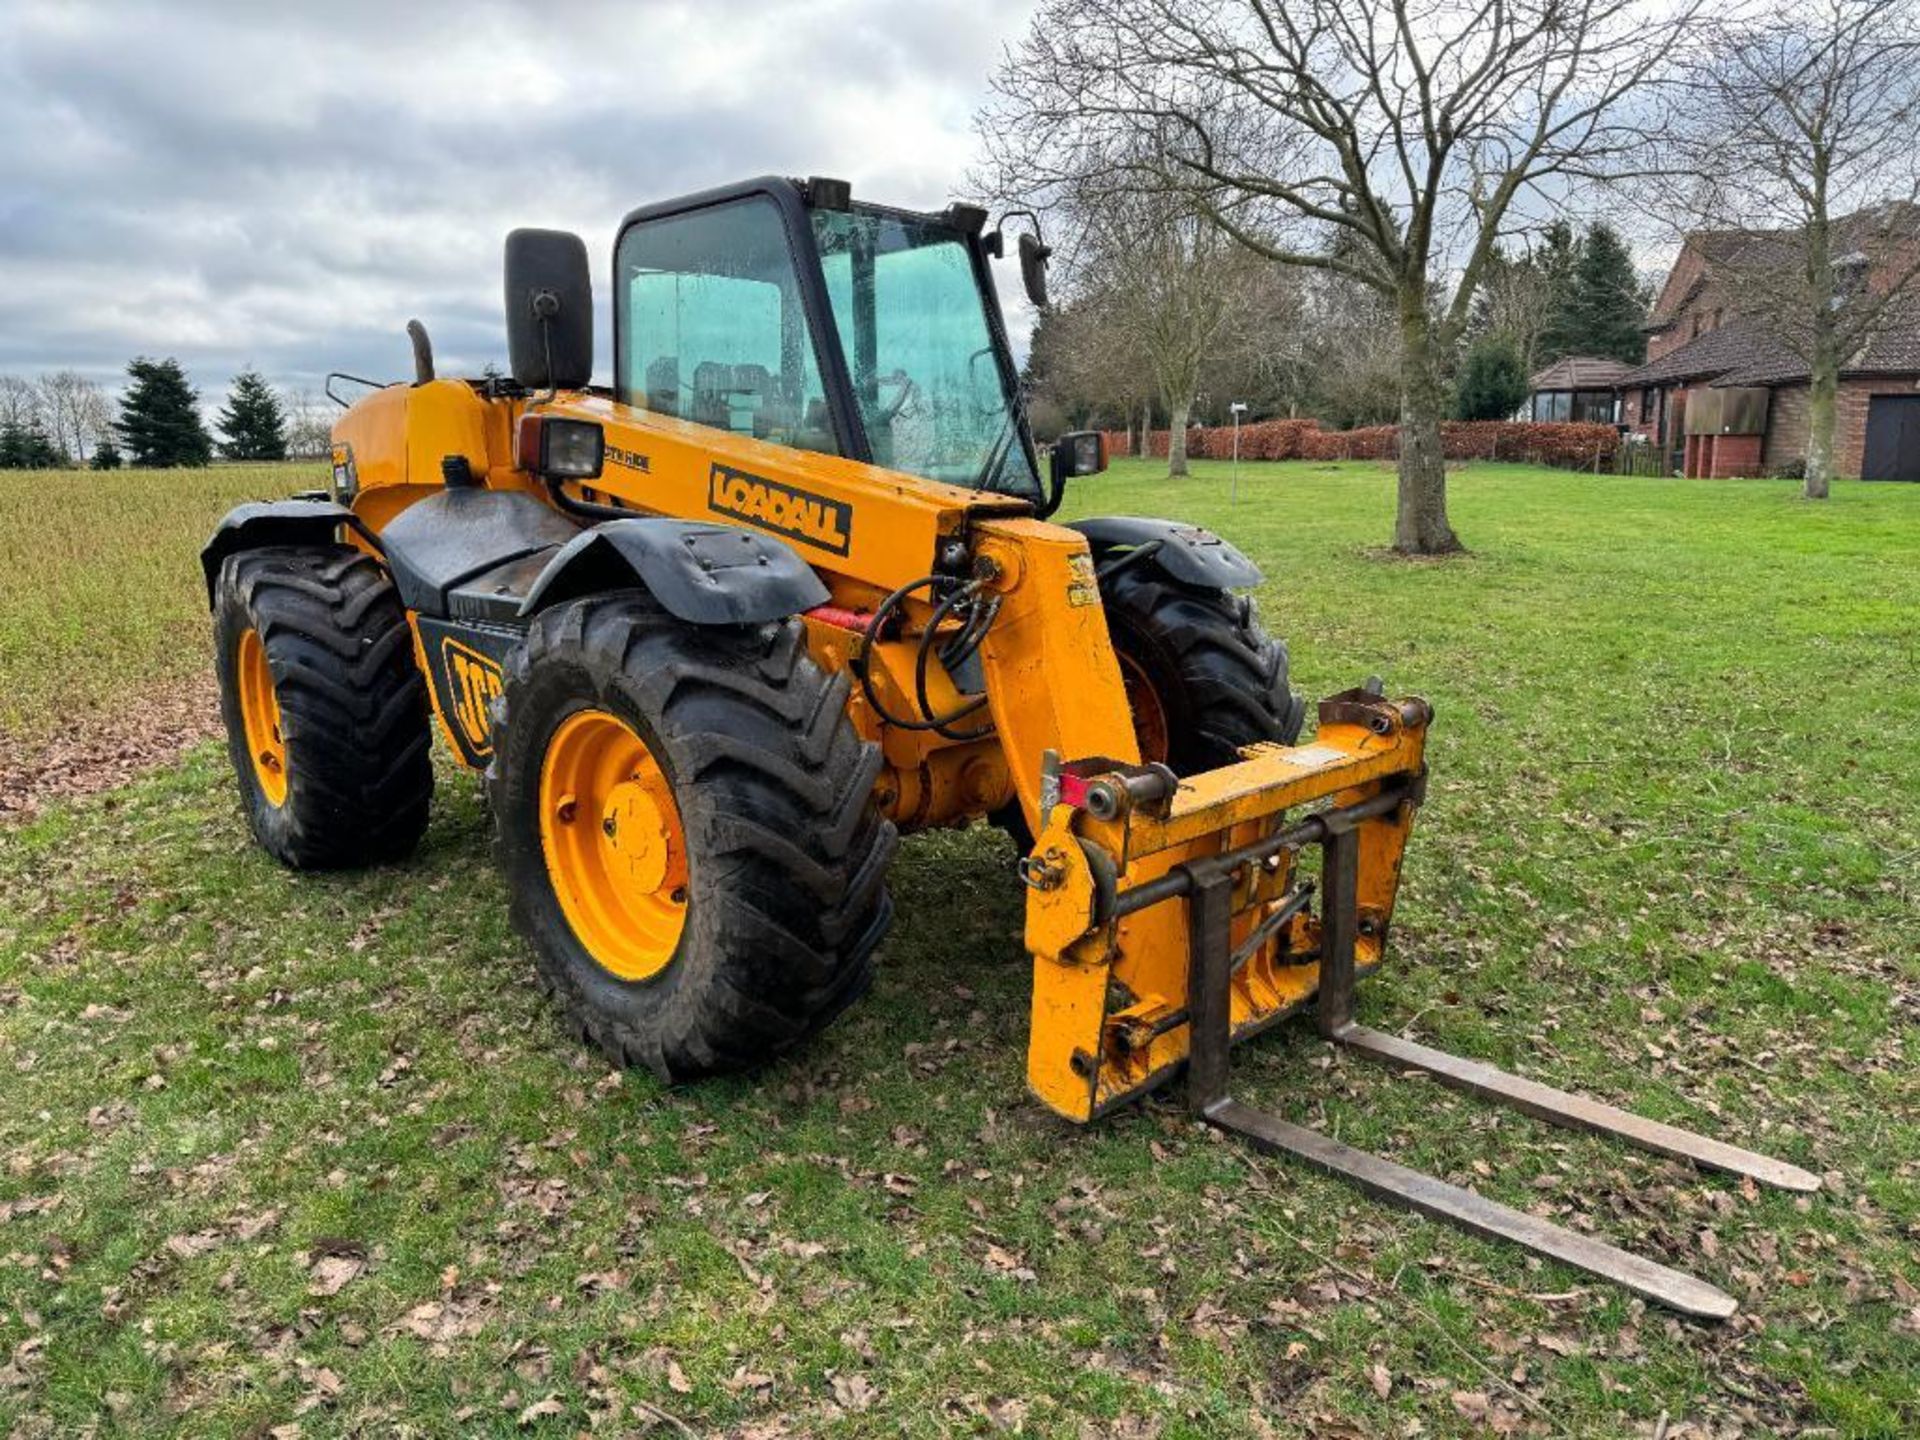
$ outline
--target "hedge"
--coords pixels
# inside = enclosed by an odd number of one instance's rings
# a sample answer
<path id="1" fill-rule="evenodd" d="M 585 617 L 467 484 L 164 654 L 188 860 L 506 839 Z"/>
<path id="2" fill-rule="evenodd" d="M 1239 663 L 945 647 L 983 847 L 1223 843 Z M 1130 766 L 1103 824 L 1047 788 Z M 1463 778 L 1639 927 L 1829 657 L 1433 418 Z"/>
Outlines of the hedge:
<path id="1" fill-rule="evenodd" d="M 1610 424 L 1583 422 L 1447 421 L 1441 425 L 1443 449 L 1447 459 L 1517 461 L 1568 468 L 1592 468 L 1597 458 L 1604 466 L 1619 445 L 1619 432 Z M 1244 424 L 1240 430 L 1240 458 L 1251 460 L 1390 460 L 1398 457 L 1398 426 L 1382 425 L 1327 432 L 1315 420 L 1285 419 Z M 1228 459 L 1233 455 L 1233 427 L 1193 428 L 1188 431 L 1188 454 L 1195 459 Z M 1110 456 L 1131 455 L 1133 436 L 1128 431 L 1104 431 Z M 1163 458 L 1168 453 L 1168 432 L 1160 429 L 1149 436 L 1149 454 Z"/>

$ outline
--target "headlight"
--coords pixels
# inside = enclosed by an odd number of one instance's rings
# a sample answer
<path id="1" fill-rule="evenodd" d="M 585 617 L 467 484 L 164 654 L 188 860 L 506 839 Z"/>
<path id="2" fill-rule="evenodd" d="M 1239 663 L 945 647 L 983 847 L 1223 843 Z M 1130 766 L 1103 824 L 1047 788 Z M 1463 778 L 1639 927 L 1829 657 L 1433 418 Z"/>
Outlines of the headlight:
<path id="1" fill-rule="evenodd" d="M 555 479 L 590 479 L 599 477 L 603 470 L 605 441 L 603 428 L 597 422 L 535 415 L 522 417 L 517 438 L 517 456 L 519 467 Z"/>

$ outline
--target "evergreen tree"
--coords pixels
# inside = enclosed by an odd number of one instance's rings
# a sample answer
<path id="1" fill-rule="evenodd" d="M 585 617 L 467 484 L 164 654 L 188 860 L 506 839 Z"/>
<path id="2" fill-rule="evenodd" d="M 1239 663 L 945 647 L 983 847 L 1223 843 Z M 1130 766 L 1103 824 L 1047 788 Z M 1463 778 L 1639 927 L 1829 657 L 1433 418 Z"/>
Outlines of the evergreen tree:
<path id="1" fill-rule="evenodd" d="M 39 469 L 62 468 L 68 463 L 68 457 L 44 435 L 35 423 L 10 420 L 0 424 L 0 469 Z"/>
<path id="2" fill-rule="evenodd" d="M 1630 364 L 1641 364 L 1645 353 L 1645 337 L 1641 330 L 1647 306 L 1627 247 L 1610 225 L 1596 223 L 1585 236 L 1543 340 L 1538 363 L 1545 364 L 1569 354 L 1615 359 Z"/>
<path id="3" fill-rule="evenodd" d="M 1547 280 L 1547 296 L 1544 316 L 1530 363 L 1538 370 L 1567 355 L 1583 353 L 1581 328 L 1575 301 L 1577 274 L 1584 250 L 1571 226 L 1562 220 L 1551 226 L 1535 258 Z"/>
<path id="4" fill-rule="evenodd" d="M 219 448 L 227 458 L 237 460 L 284 460 L 287 453 L 286 420 L 280 401 L 261 375 L 249 368 L 236 376 L 225 408 L 215 422 L 224 438 Z"/>
<path id="5" fill-rule="evenodd" d="M 116 470 L 121 467 L 123 461 L 119 450 L 111 438 L 105 438 L 100 441 L 90 462 L 90 468 L 95 471 L 107 471 Z"/>
<path id="6" fill-rule="evenodd" d="M 133 382 L 123 399 L 116 429 L 135 466 L 151 468 L 206 466 L 210 460 L 214 443 L 199 414 L 198 399 L 178 361 L 170 358 L 157 361 L 141 357 L 129 363 L 128 372 Z"/>
<path id="7" fill-rule="evenodd" d="M 1586 237 L 1574 279 L 1575 307 L 1583 337 L 1583 353 L 1638 365 L 1645 357 L 1645 337 L 1641 330 L 1646 318 L 1645 307 L 1630 251 L 1615 231 L 1604 222 L 1595 224 Z"/>
<path id="8" fill-rule="evenodd" d="M 1455 417 L 1461 420 L 1509 420 L 1527 398 L 1528 380 L 1521 358 L 1512 342 L 1503 337 L 1491 336 L 1475 343 L 1469 351 L 1456 388 Z"/>

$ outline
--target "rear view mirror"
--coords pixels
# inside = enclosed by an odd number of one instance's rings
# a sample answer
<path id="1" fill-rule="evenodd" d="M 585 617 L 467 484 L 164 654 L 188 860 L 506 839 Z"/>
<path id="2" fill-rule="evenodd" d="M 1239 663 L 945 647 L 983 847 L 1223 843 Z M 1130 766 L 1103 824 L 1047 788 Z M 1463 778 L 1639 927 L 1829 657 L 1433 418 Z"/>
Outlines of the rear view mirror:
<path id="1" fill-rule="evenodd" d="M 1046 307 L 1048 303 L 1046 272 L 1047 261 L 1052 252 L 1040 239 L 1036 233 L 1028 232 L 1020 235 L 1018 243 L 1019 257 L 1024 287 L 1029 298 L 1036 307 Z"/>
<path id="2" fill-rule="evenodd" d="M 581 389 L 591 381 L 593 362 L 593 307 L 587 250 L 579 236 L 566 232 L 537 229 L 516 229 L 507 236 L 505 251 L 505 302 L 510 368 L 515 382 L 534 390 Z"/>

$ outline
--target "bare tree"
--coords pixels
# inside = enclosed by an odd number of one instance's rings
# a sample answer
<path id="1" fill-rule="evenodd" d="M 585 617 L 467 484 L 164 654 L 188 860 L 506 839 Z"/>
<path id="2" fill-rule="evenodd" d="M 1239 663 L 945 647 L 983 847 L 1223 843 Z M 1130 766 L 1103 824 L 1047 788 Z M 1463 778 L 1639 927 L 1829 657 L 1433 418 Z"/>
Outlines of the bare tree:
<path id="1" fill-rule="evenodd" d="M 1474 336 L 1498 336 L 1511 342 L 1529 376 L 1542 366 L 1541 344 L 1571 283 L 1579 253 L 1571 226 L 1563 221 L 1553 225 L 1516 257 L 1499 252 L 1489 258 L 1474 302 L 1470 330 Z"/>
<path id="2" fill-rule="evenodd" d="M 1108 187 L 1090 177 L 1064 204 L 1079 238 L 1064 280 L 1069 292 L 1086 300 L 1124 352 L 1138 357 L 1169 420 L 1169 476 L 1188 475 L 1187 431 L 1203 367 L 1226 331 L 1232 312 L 1231 273 L 1238 247 L 1222 231 L 1172 193 Z"/>
<path id="3" fill-rule="evenodd" d="M 1297 415 L 1309 396 L 1312 374 L 1309 357 L 1308 308 L 1304 272 L 1278 265 L 1235 245 L 1221 264 L 1221 283 L 1227 309 L 1219 332 L 1204 362 L 1198 399 L 1206 401 L 1204 412 L 1212 423 L 1227 422 L 1232 401 L 1246 402 L 1260 415 Z"/>
<path id="4" fill-rule="evenodd" d="M 1439 427 L 1447 399 L 1447 369 L 1468 319 L 1471 300 L 1500 236 L 1530 207 L 1551 207 L 1568 184 L 1641 163 L 1646 130 L 1626 98 L 1653 83 L 1700 0 L 1253 0 L 1046 0 L 1026 37 L 995 76 L 996 100 L 980 120 L 1005 187 L 1033 193 L 1107 174 L 1148 191 L 1176 191 L 1227 234 L 1275 261 L 1337 271 L 1391 299 L 1400 351 L 1402 436 L 1395 548 L 1408 553 L 1441 553 L 1461 548 L 1448 520 Z M 1345 250 L 1327 243 L 1329 231 L 1356 242 Z"/>
<path id="5" fill-rule="evenodd" d="M 331 431 L 332 417 L 330 404 L 316 397 L 309 389 L 282 390 L 280 397 L 281 405 L 286 418 L 287 453 L 290 458 L 309 459 L 325 457 L 331 453 Z"/>
<path id="6" fill-rule="evenodd" d="M 1868 358 L 1883 333 L 1920 326 L 1920 148 L 1920 23 L 1914 0 L 1786 0 L 1764 12 L 1727 21 L 1706 32 L 1689 75 L 1672 141 L 1672 166 L 1692 183 L 1667 187 L 1667 209 L 1697 228 L 1736 230 L 1715 246 L 1714 269 L 1734 311 L 1756 321 L 1807 368 L 1810 431 L 1803 487 L 1808 499 L 1826 498 L 1833 466 L 1838 381 L 1848 363 Z"/>
<path id="7" fill-rule="evenodd" d="M 1395 308 L 1387 296 L 1336 271 L 1315 271 L 1308 286 L 1304 336 L 1311 378 L 1311 403 L 1316 414 L 1339 430 L 1394 420 L 1399 407 L 1401 368 Z"/>
<path id="8" fill-rule="evenodd" d="M 1131 429 L 1143 398 L 1150 393 L 1145 361 L 1103 313 L 1100 295 L 1092 294 L 1065 298 L 1042 312 L 1032 336 L 1027 376 L 1032 388 L 1030 403 L 1038 426 L 1043 411 L 1053 411 L 1060 422 L 1055 428 L 1077 428 L 1094 422 Z"/>
<path id="9" fill-rule="evenodd" d="M 73 370 L 64 370 L 41 376 L 37 386 L 41 417 L 48 437 L 56 447 L 77 463 L 85 465 L 91 451 L 103 440 L 111 438 L 112 408 L 103 391 L 95 382 Z"/>
<path id="10" fill-rule="evenodd" d="M 0 375 L 0 427 L 23 430 L 40 430 L 44 425 L 42 398 L 37 388 L 30 382 L 14 375 Z"/>

